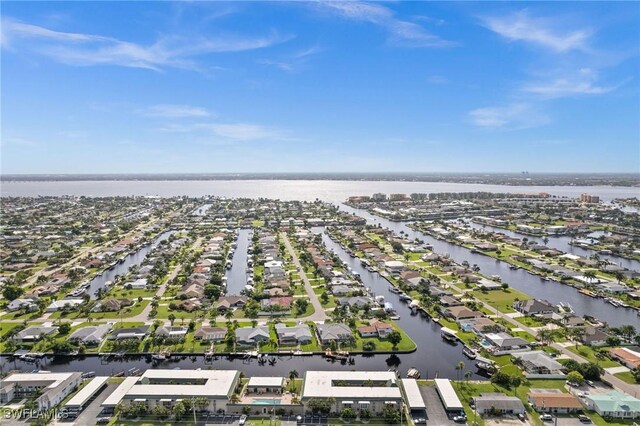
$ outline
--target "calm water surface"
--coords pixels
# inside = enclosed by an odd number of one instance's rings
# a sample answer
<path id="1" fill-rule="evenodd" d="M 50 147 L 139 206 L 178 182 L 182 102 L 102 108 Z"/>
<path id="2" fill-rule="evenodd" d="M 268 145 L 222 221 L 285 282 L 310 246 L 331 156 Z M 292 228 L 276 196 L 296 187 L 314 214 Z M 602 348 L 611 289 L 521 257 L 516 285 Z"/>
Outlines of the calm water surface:
<path id="1" fill-rule="evenodd" d="M 370 195 L 377 192 L 392 193 L 472 192 L 483 191 L 489 192 L 532 193 L 546 192 L 554 195 L 576 197 L 585 192 L 598 196 L 607 201 L 615 198 L 636 197 L 640 189 L 631 187 L 569 186 L 512 186 L 432 182 L 417 182 L 310 180 L 243 180 L 185 181 L 90 181 L 2 182 L 0 186 L 2 196 L 59 196 L 63 195 L 106 196 L 150 195 L 165 196 L 177 196 L 184 195 L 196 197 L 210 195 L 229 197 L 267 198 L 289 200 L 312 201 L 316 199 L 331 202 L 342 202 L 352 195 Z"/>

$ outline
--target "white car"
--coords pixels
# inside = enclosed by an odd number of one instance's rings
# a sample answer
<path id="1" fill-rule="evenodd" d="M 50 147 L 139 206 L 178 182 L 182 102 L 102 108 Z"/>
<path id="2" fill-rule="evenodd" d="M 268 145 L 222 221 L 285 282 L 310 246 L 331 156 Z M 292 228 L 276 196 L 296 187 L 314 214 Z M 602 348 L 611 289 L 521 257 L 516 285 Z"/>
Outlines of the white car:
<path id="1" fill-rule="evenodd" d="M 246 415 L 242 415 L 239 420 L 238 424 L 241 426 L 246 424 L 247 418 L 247 416 Z"/>

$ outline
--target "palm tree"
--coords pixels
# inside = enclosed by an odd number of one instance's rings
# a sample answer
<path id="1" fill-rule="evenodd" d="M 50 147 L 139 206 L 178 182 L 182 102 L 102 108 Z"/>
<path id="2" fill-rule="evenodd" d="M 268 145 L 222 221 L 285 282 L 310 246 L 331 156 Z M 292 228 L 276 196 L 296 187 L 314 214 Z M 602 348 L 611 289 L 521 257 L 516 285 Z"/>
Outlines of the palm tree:
<path id="1" fill-rule="evenodd" d="M 299 377 L 299 375 L 298 371 L 294 369 L 289 372 L 289 379 L 292 380 L 293 380 Z"/>
<path id="2" fill-rule="evenodd" d="M 473 373 L 470 371 L 466 371 L 464 374 L 465 383 L 467 384 L 468 387 L 468 382 L 471 377 Z"/>
<path id="3" fill-rule="evenodd" d="M 464 369 L 465 365 L 463 361 L 460 361 L 456 366 L 455 368 L 457 373 L 458 381 L 460 381 L 460 375 L 462 370 Z"/>

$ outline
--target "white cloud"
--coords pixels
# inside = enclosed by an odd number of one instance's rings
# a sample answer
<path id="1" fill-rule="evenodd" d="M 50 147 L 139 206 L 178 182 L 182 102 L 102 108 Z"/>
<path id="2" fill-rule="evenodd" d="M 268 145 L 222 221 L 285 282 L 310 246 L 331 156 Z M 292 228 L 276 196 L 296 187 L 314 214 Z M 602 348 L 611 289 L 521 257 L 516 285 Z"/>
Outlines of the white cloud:
<path id="1" fill-rule="evenodd" d="M 478 127 L 511 130 L 517 130 L 540 126 L 549 123 L 549 117 L 535 109 L 532 105 L 524 103 L 517 103 L 504 106 L 479 108 L 469 112 L 471 123 Z"/>
<path id="2" fill-rule="evenodd" d="M 173 35 L 160 38 L 149 46 L 98 35 L 77 33 L 61 32 L 5 18 L 2 22 L 2 47 L 24 51 L 31 51 L 51 58 L 64 64 L 81 66 L 110 65 L 158 70 L 169 67 L 198 69 L 192 58 L 212 53 L 245 51 L 264 48 L 290 40 L 292 36 L 282 36 L 276 33 L 258 37 L 230 36 L 187 38 Z"/>
<path id="3" fill-rule="evenodd" d="M 272 66 L 286 72 L 294 73 L 300 70 L 309 60 L 313 56 L 322 51 L 321 47 L 313 46 L 308 48 L 291 53 L 291 54 L 282 56 L 281 59 L 261 59 L 257 61 L 259 64 Z"/>
<path id="4" fill-rule="evenodd" d="M 212 114 L 204 108 L 186 105 L 161 104 L 152 106 L 140 112 L 143 115 L 154 117 L 177 118 L 200 117 L 207 117 Z"/>
<path id="5" fill-rule="evenodd" d="M 592 32 L 588 29 L 570 30 L 561 29 L 562 22 L 552 20 L 545 18 L 536 18 L 529 16 L 528 12 L 523 10 L 507 16 L 491 17 L 487 17 L 483 18 L 483 23 L 487 28 L 511 41 L 520 41 L 527 42 L 548 48 L 557 52 L 564 52 L 574 50 L 587 50 L 587 43 Z"/>
<path id="6" fill-rule="evenodd" d="M 588 68 L 582 68 L 579 72 L 564 76 L 554 78 L 549 81 L 538 82 L 528 84 L 523 87 L 523 91 L 535 94 L 545 98 L 555 98 L 584 95 L 599 95 L 608 93 L 616 89 L 620 85 L 612 86 L 603 86 L 597 84 L 598 78 L 598 73 Z"/>
<path id="7" fill-rule="evenodd" d="M 236 141 L 240 142 L 247 141 L 270 140 L 289 141 L 294 140 L 281 130 L 266 126 L 257 124 L 243 123 L 201 123 L 188 124 L 178 123 L 169 123 L 155 130 L 166 133 L 175 133 L 190 134 L 203 140 L 208 140 L 212 135 L 220 139 L 215 142 L 228 141 Z"/>
<path id="8" fill-rule="evenodd" d="M 261 125 L 242 123 L 234 123 L 232 124 L 214 124 L 210 126 L 211 130 L 217 135 L 221 137 L 239 141 L 259 140 L 280 138 L 281 134 L 277 131 Z"/>
<path id="9" fill-rule="evenodd" d="M 323 1 L 319 3 L 322 7 L 329 9 L 345 18 L 357 21 L 368 22 L 381 27 L 390 33 L 391 41 L 396 43 L 413 47 L 443 47 L 455 45 L 455 43 L 441 38 L 428 32 L 421 26 L 415 23 L 396 18 L 393 11 L 381 5 L 356 1 Z"/>

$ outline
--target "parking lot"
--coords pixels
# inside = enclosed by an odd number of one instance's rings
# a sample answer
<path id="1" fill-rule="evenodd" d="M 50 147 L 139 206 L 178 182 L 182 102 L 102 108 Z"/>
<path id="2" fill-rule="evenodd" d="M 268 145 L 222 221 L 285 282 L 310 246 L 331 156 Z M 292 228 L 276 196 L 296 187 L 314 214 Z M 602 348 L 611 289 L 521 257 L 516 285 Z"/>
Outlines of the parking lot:
<path id="1" fill-rule="evenodd" d="M 433 386 L 420 386 L 419 388 L 426 406 L 427 416 L 427 424 L 430 425 L 444 426 L 451 425 L 456 425 L 456 423 L 449 419 L 435 387 Z"/>

